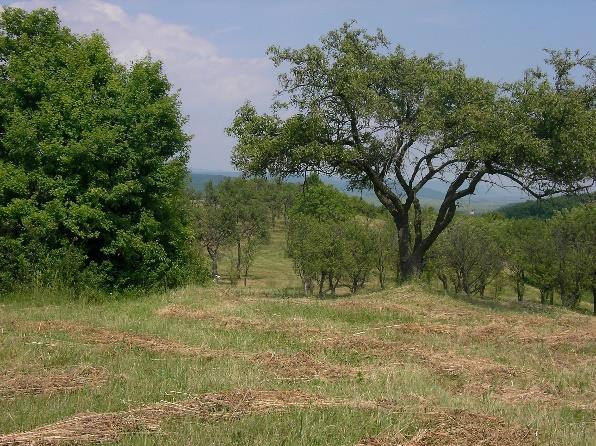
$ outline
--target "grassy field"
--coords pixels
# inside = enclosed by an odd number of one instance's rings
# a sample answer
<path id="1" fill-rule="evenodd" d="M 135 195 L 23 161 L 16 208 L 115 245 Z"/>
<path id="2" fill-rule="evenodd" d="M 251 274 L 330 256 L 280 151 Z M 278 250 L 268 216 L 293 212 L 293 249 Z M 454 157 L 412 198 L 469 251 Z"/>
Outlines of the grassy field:
<path id="1" fill-rule="evenodd" d="M 0 308 L 0 445 L 90 443 L 138 445 L 530 445 L 594 445 L 596 436 L 596 319 L 590 316 L 528 303 L 446 297 L 413 285 L 324 300 L 295 297 L 299 282 L 291 272 L 291 262 L 282 256 L 283 234 L 277 231 L 258 257 L 247 288 L 221 285 L 204 288 L 191 287 L 157 295 L 92 303 L 65 300 L 59 293 L 39 291 L 3 298 Z"/>

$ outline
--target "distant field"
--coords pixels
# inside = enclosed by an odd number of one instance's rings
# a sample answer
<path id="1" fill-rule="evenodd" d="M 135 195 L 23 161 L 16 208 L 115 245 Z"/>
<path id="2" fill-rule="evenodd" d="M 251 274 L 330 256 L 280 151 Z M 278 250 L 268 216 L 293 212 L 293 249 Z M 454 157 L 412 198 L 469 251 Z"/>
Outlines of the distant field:
<path id="1" fill-rule="evenodd" d="M 271 244 L 261 250 L 247 287 L 222 285 L 205 288 L 192 287 L 157 295 L 93 304 L 66 301 L 55 293 L 14 296 L 4 299 L 0 308 L 0 445 L 91 443 L 138 445 L 454 445 L 593 445 L 596 437 L 596 318 L 556 308 L 545 308 L 533 303 L 451 298 L 410 286 L 325 300 L 297 297 L 299 284 L 283 251 L 283 231 L 274 231 Z"/>

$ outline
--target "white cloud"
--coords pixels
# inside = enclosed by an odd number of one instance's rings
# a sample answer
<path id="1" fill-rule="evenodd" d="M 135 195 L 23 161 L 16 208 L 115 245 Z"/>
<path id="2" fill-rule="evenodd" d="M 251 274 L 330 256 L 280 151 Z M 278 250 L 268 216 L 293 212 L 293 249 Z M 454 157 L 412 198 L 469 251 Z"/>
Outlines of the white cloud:
<path id="1" fill-rule="evenodd" d="M 109 40 L 114 56 L 123 63 L 129 63 L 150 53 L 153 58 L 162 60 L 169 79 L 176 87 L 182 89 L 182 100 L 185 112 L 190 114 L 189 131 L 195 135 L 191 167 L 201 168 L 210 167 L 221 168 L 226 166 L 232 142 L 223 133 L 223 128 L 230 123 L 235 109 L 248 98 L 260 102 L 270 98 L 275 84 L 271 65 L 266 58 L 237 58 L 227 57 L 219 52 L 216 46 L 208 40 L 195 34 L 185 26 L 165 22 L 149 14 L 130 15 L 118 5 L 102 0 L 25 0 L 13 5 L 27 9 L 55 7 L 64 23 L 77 33 L 88 33 L 99 31 Z"/>

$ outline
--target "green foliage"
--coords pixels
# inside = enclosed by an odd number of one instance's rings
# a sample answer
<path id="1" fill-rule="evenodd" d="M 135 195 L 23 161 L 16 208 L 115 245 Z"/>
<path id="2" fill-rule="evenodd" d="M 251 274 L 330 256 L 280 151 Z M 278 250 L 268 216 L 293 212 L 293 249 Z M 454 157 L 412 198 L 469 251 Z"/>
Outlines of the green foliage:
<path id="1" fill-rule="evenodd" d="M 463 291 L 467 295 L 477 294 L 483 297 L 490 282 L 496 278 L 503 268 L 504 252 L 499 243 L 497 231 L 493 222 L 483 219 L 471 217 L 462 217 L 457 219 L 440 237 L 429 256 L 430 268 L 437 272 L 446 287 L 450 281 L 456 293 Z"/>
<path id="2" fill-rule="evenodd" d="M 556 257 L 554 258 L 558 261 L 557 282 L 563 304 L 571 308 L 575 307 L 579 301 L 582 289 L 589 289 L 593 291 L 596 278 L 596 205 L 587 205 L 558 213 L 552 220 L 552 232 L 554 241 Z"/>
<path id="3" fill-rule="evenodd" d="M 317 176 L 310 176 L 305 182 L 302 193 L 297 194 L 289 214 L 288 239 L 288 252 L 294 263 L 295 272 L 302 278 L 305 294 L 313 293 L 315 281 L 318 286 L 318 292 L 321 297 L 326 289 L 334 295 L 337 285 L 345 285 L 353 292 L 363 288 L 377 259 L 375 249 L 378 240 L 371 228 L 370 220 L 357 213 L 364 209 L 370 212 L 370 207 L 361 206 L 360 200 L 350 197 L 331 186 L 322 183 Z"/>
<path id="4" fill-rule="evenodd" d="M 458 200 L 474 193 L 479 182 L 505 177 L 536 196 L 547 196 L 560 191 L 578 190 L 594 179 L 596 168 L 594 95 L 593 58 L 578 59 L 571 53 L 552 53 L 548 63 L 557 69 L 554 82 L 537 72 L 528 73 L 524 80 L 501 88 L 491 82 L 468 76 L 462 64 L 447 62 L 432 54 L 422 57 L 411 55 L 399 46 L 392 48 L 381 31 L 371 34 L 346 24 L 322 37 L 320 45 L 308 45 L 300 49 L 270 48 L 269 53 L 276 67 L 288 66 L 288 70 L 279 76 L 280 94 L 276 105 L 298 111 L 284 120 L 277 113 L 260 115 L 249 102 L 241 107 L 227 132 L 238 140 L 233 155 L 234 165 L 247 174 L 285 176 L 314 171 L 337 174 L 349 180 L 353 186 L 372 188 L 383 206 L 392 214 L 399 238 L 400 274 L 406 279 L 422 271 L 424 255 L 455 216 Z M 426 236 L 420 229 L 423 218 L 418 196 L 423 187 L 434 178 L 447 181 L 449 185 Z M 583 67 L 588 74 L 585 84 L 574 83 L 569 70 Z"/>
<path id="5" fill-rule="evenodd" d="M 532 200 L 521 203 L 512 204 L 504 206 L 498 209 L 498 212 L 508 218 L 518 219 L 531 218 L 548 219 L 554 216 L 557 211 L 561 211 L 565 209 L 570 209 L 596 200 L 596 194 L 592 193 L 566 196 L 551 197 L 540 200 Z"/>
<path id="6" fill-rule="evenodd" d="M 0 251 L 12 259 L 10 268 L 3 268 L 0 288 L 31 280 L 34 275 L 49 281 L 48 276 L 64 274 L 65 265 L 45 260 L 69 258 L 67 284 L 89 279 L 92 285 L 113 289 L 136 287 L 173 286 L 204 277 L 204 267 L 192 248 L 192 234 L 184 193 L 189 136 L 181 130 L 186 118 L 181 114 L 178 96 L 174 94 L 159 62 L 143 59 L 126 68 L 115 61 L 102 35 L 78 36 L 62 26 L 55 11 L 42 9 L 29 12 L 7 7 L 0 14 L 0 178 Z"/>
<path id="7" fill-rule="evenodd" d="M 216 186 L 208 182 L 203 194 L 194 201 L 195 223 L 200 243 L 206 250 L 212 261 L 211 273 L 214 277 L 218 277 L 218 261 L 222 248 L 235 247 L 236 257 L 232 262 L 229 277 L 234 284 L 243 275 L 245 282 L 256 251 L 260 245 L 268 240 L 270 228 L 281 211 L 286 198 L 284 189 L 278 185 L 262 180 L 250 180 L 239 178 L 226 178 Z"/>
<path id="8" fill-rule="evenodd" d="M 301 214 L 308 215 L 321 221 L 330 220 L 341 220 L 346 219 L 352 216 L 354 211 L 351 205 L 352 203 L 347 195 L 341 192 L 334 187 L 323 183 L 315 174 L 307 178 L 304 183 L 302 192 L 295 197 L 293 205 L 290 211 L 290 215 L 295 214 Z"/>

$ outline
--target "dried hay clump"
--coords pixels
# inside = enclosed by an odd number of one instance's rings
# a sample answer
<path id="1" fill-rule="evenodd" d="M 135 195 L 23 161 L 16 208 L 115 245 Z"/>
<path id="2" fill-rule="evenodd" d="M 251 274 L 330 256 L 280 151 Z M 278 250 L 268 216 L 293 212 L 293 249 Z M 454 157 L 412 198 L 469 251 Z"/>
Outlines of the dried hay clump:
<path id="1" fill-rule="evenodd" d="M 53 371 L 42 374 L 26 374 L 20 373 L 10 376 L 6 379 L 0 381 L 0 398 L 12 398 L 22 394 L 31 394 L 36 395 L 77 390 L 86 387 L 90 387 L 97 386 L 107 381 L 109 376 L 105 369 L 88 366 L 82 366 L 69 370 Z"/>
<path id="2" fill-rule="evenodd" d="M 357 335 L 339 336 L 334 336 L 319 340 L 314 343 L 315 350 L 341 349 L 356 353 L 365 358 L 376 358 L 381 357 L 385 358 L 390 355 L 394 355 L 400 353 L 403 349 L 403 345 L 393 341 L 384 340 L 377 338 L 366 336 Z"/>
<path id="3" fill-rule="evenodd" d="M 37 331 L 61 331 L 81 336 L 85 340 L 98 344 L 122 344 L 132 347 L 141 348 L 152 352 L 164 354 L 175 354 L 183 356 L 198 356 L 208 358 L 215 358 L 225 356 L 234 356 L 236 352 L 230 351 L 221 351 L 202 347 L 190 346 L 156 336 L 143 335 L 137 334 L 105 328 L 99 328 L 82 324 L 77 324 L 65 321 L 42 321 L 34 323 L 34 326 Z"/>
<path id="4" fill-rule="evenodd" d="M 530 429 L 519 426 L 509 425 L 500 418 L 484 414 L 473 413 L 465 411 L 451 411 L 430 414 L 426 414 L 424 417 L 430 416 L 425 424 L 429 426 L 421 429 L 412 437 L 407 439 L 401 434 L 386 435 L 370 438 L 361 442 L 356 446 L 475 446 L 479 445 L 488 446 L 524 446 L 536 444 L 536 436 Z"/>
<path id="5" fill-rule="evenodd" d="M 567 345 L 576 347 L 580 347 L 592 343 L 596 343 L 596 329 L 590 330 L 575 328 L 544 335 L 528 335 L 520 337 L 523 342 L 542 342 L 551 347 L 558 347 Z"/>
<path id="6" fill-rule="evenodd" d="M 189 308 L 178 305 L 173 305 L 161 309 L 157 311 L 157 315 L 164 317 L 171 317 L 210 321 L 226 329 L 236 329 L 247 328 L 252 329 L 277 331 L 299 336 L 312 335 L 325 335 L 330 336 L 336 334 L 336 331 L 307 325 L 303 319 L 294 318 L 281 321 L 241 318 L 243 317 L 221 315 L 216 313 L 202 310 Z"/>
<path id="7" fill-rule="evenodd" d="M 219 315 L 214 313 L 198 309 L 194 309 L 183 307 L 184 306 L 173 305 L 161 309 L 157 311 L 157 315 L 165 317 L 171 317 L 184 318 L 198 320 L 204 320 L 216 323 L 225 328 L 267 328 L 268 324 L 263 321 L 258 320 L 246 319 L 240 317 Z"/>
<path id="8" fill-rule="evenodd" d="M 437 371 L 443 374 L 453 376 L 461 375 L 470 378 L 488 379 L 501 378 L 508 378 L 516 375 L 517 371 L 512 367 L 497 363 L 483 358 L 463 356 L 453 352 L 437 352 L 427 349 L 416 347 L 409 347 L 405 350 L 412 358 Z"/>
<path id="9" fill-rule="evenodd" d="M 503 386 L 495 390 L 495 396 L 502 401 L 511 404 L 523 404 L 534 403 L 557 404 L 561 401 L 560 397 L 551 389 L 549 389 L 544 386 L 535 385 L 526 389 L 522 389 L 510 386 Z"/>
<path id="10" fill-rule="evenodd" d="M 140 335 L 108 329 L 93 329 L 83 334 L 84 338 L 92 342 L 100 344 L 110 344 L 121 343 L 132 347 L 136 347 L 157 353 L 176 354 L 182 356 L 198 356 L 208 358 L 215 358 L 225 356 L 230 356 L 231 352 L 227 352 L 200 347 L 190 346 L 163 338 L 145 335 Z"/>
<path id="11" fill-rule="evenodd" d="M 279 355 L 272 352 L 267 352 L 254 355 L 251 359 L 262 367 L 266 368 L 279 378 L 288 379 L 330 379 L 348 377 L 357 375 L 358 369 L 349 366 L 333 364 L 316 359 L 309 355 L 303 353 L 299 353 L 292 355 Z"/>
<path id="12" fill-rule="evenodd" d="M 375 408 L 375 404 L 371 402 L 355 402 L 322 397 L 297 391 L 269 391 L 247 390 L 208 394 L 180 402 L 162 402 L 126 411 L 110 413 L 90 413 L 72 417 L 59 422 L 40 427 L 30 431 L 10 434 L 0 436 L 0 446 L 27 445 L 38 445 L 80 444 L 111 441 L 116 441 L 126 434 L 147 431 L 157 431 L 163 421 L 176 417 L 193 416 L 207 422 L 213 422 L 231 419 L 250 414 L 284 410 L 289 408 L 341 406 L 359 408 Z"/>

